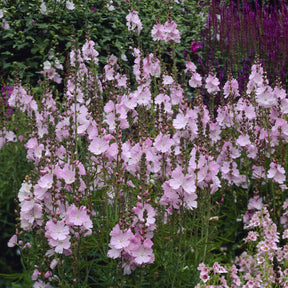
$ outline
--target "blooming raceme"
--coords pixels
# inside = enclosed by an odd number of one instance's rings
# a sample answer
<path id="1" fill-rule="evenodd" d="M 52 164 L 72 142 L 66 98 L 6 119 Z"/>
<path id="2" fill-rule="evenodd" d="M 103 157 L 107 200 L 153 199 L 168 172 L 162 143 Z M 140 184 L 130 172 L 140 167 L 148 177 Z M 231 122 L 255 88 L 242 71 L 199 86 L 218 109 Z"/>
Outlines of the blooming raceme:
<path id="1" fill-rule="evenodd" d="M 169 20 L 167 21 L 166 21 L 164 25 L 158 23 L 154 25 L 151 32 L 153 40 L 156 41 L 160 40 L 161 41 L 167 42 L 167 43 L 171 41 L 176 43 L 180 43 L 180 39 L 181 39 L 179 30 L 177 28 L 177 24 L 173 21 Z"/>
<path id="2" fill-rule="evenodd" d="M 134 32 L 136 32 L 136 27 L 137 29 L 137 33 L 139 36 L 142 29 L 142 24 L 137 11 L 130 11 L 128 15 L 126 17 L 128 30 Z"/>

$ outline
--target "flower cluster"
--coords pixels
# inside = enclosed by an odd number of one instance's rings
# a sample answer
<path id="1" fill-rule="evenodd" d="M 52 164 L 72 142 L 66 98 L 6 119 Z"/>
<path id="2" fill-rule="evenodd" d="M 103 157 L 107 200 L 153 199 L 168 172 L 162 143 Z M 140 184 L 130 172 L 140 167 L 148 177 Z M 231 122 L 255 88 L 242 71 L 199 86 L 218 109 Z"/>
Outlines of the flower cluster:
<path id="1" fill-rule="evenodd" d="M 118 64 L 116 56 L 110 54 L 100 76 L 97 69 L 99 55 L 92 40 L 88 39 L 83 47 L 70 52 L 70 69 L 62 104 L 60 109 L 49 90 L 45 90 L 38 104 L 34 97 L 19 83 L 15 86 L 8 101 L 8 105 L 25 113 L 33 126 L 33 130 L 25 142 L 28 160 L 34 163 L 35 169 L 24 181 L 18 195 L 20 228 L 41 240 L 39 246 L 30 244 L 32 249 L 39 249 L 46 257 L 37 262 L 32 277 L 37 288 L 48 281 L 56 285 L 61 277 L 67 277 L 61 271 L 76 261 L 86 261 L 79 251 L 87 252 L 87 243 L 91 238 L 104 247 L 105 256 L 118 260 L 126 275 L 138 268 L 155 262 L 154 244 L 157 240 L 157 227 L 164 226 L 176 217 L 195 212 L 201 204 L 210 203 L 221 187 L 235 187 L 246 190 L 251 184 L 261 188 L 263 183 L 271 182 L 279 191 L 287 189 L 283 157 L 280 147 L 288 141 L 286 114 L 288 105 L 285 92 L 280 85 L 273 88 L 266 81 L 262 67 L 258 63 L 253 66 L 246 96 L 234 101 L 238 94 L 237 80 L 230 78 L 222 89 L 216 76 L 211 73 L 205 77 L 199 75 L 193 62 L 187 61 L 184 73 L 196 97 L 190 103 L 185 96 L 188 83 L 179 83 L 178 76 L 164 68 L 156 53 L 143 55 L 140 49 L 130 47 L 134 57 L 133 76 L 136 80 L 133 86 Z M 248 207 L 247 228 L 261 228 L 263 233 L 252 231 L 244 241 L 256 243 L 262 237 L 257 248 L 257 259 L 276 256 L 281 266 L 286 256 L 286 250 L 276 248 L 279 241 L 277 230 L 263 206 L 261 195 L 250 200 Z M 215 262 L 212 270 L 201 264 L 199 268 L 202 281 L 208 283 L 212 273 L 219 276 L 223 287 L 228 285 L 223 275 L 228 273 L 233 287 L 240 287 L 236 266 L 229 269 Z M 213 98 L 216 93 L 223 92 L 228 98 L 212 112 L 204 103 L 199 89 L 193 88 L 204 88 Z M 180 37 L 173 22 L 168 21 L 164 26 L 163 41 L 180 41 Z M 131 12 L 128 29 L 140 28 L 137 13 Z M 23 241 L 25 233 L 15 233 L 8 246 Z M 245 281 L 259 281 L 246 273 Z M 76 267 L 72 272 L 76 280 L 79 276 Z M 109 240 L 101 234 L 109 230 Z M 51 63 L 46 62 L 45 67 L 48 72 Z M 186 230 L 181 225 L 179 234 Z M 285 225 L 286 213 L 282 219 Z M 240 264 L 242 273 L 245 266 Z M 156 217 L 158 213 L 166 217 Z M 5 131 L 5 140 L 9 132 Z"/>
<path id="2" fill-rule="evenodd" d="M 234 288 L 243 287 L 247 288 L 268 287 L 272 282 L 280 286 L 278 287 L 286 287 L 288 283 L 287 258 L 287 245 L 279 246 L 280 241 L 285 241 L 288 237 L 287 228 L 283 233 L 281 238 L 276 225 L 272 220 L 267 209 L 261 202 L 260 207 L 256 202 L 260 198 L 254 198 L 249 204 L 250 208 L 255 207 L 259 208 L 257 212 L 252 216 L 245 228 L 250 230 L 244 241 L 250 247 L 253 254 L 249 254 L 246 250 L 238 257 L 237 256 L 231 268 L 222 267 L 216 261 L 211 269 L 207 268 L 204 263 L 199 265 L 201 283 L 195 287 L 230 287 Z M 287 215 L 287 205 L 283 204 L 284 215 Z M 217 285 L 207 285 L 210 283 L 217 283 Z M 225 276 L 220 276 L 220 274 L 225 273 Z M 214 266 L 218 267 L 216 272 Z"/>
<path id="3" fill-rule="evenodd" d="M 171 40 L 171 42 L 180 43 L 180 39 L 181 39 L 179 30 L 177 29 L 177 25 L 174 21 L 168 20 L 167 20 L 164 25 L 158 23 L 154 25 L 151 33 L 154 41 L 163 41 L 169 43 Z"/>
<path id="4" fill-rule="evenodd" d="M 137 34 L 140 35 L 140 33 L 143 27 L 137 11 L 130 11 L 128 15 L 126 17 L 128 30 L 134 32 L 136 32 L 136 27 L 137 29 Z"/>

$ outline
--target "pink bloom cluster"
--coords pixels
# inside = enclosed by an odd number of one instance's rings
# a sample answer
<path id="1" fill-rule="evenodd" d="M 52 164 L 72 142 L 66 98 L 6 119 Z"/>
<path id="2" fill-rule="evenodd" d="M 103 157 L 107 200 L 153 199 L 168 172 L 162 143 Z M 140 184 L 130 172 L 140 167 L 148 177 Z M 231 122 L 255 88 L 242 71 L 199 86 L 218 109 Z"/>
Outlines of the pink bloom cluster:
<path id="1" fill-rule="evenodd" d="M 136 28 L 137 28 L 137 32 L 139 36 L 143 27 L 137 11 L 130 11 L 128 15 L 126 17 L 128 30 L 134 32 L 136 32 Z"/>
<path id="2" fill-rule="evenodd" d="M 186 83 L 182 87 L 176 77 L 161 67 L 161 61 L 152 53 L 143 56 L 139 49 L 131 48 L 134 59 L 133 72 L 136 80 L 134 86 L 129 85 L 128 75 L 122 74 L 115 55 L 108 58 L 102 75 L 90 71 L 98 62 L 98 55 L 93 41 L 87 39 L 83 47 L 70 53 L 71 71 L 68 78 L 62 106 L 60 111 L 50 91 L 43 93 L 40 106 L 20 84 L 14 86 L 8 105 L 25 113 L 32 124 L 33 130 L 26 141 L 27 159 L 35 164 L 35 172 L 25 178 L 18 195 L 21 230 L 32 233 L 46 240 L 39 244 L 45 255 L 45 265 L 38 268 L 33 277 L 35 281 L 50 279 L 57 275 L 55 267 L 74 257 L 76 250 L 71 243 L 85 243 L 88 236 L 94 235 L 95 223 L 107 221 L 94 210 L 101 199 L 114 211 L 119 211 L 119 218 L 104 224 L 118 223 L 111 230 L 108 257 L 120 260 L 126 274 L 131 273 L 134 269 L 154 262 L 153 243 L 156 226 L 156 206 L 162 208 L 167 218 L 197 208 L 201 193 L 214 194 L 222 187 L 235 187 L 245 189 L 254 181 L 260 186 L 270 181 L 279 189 L 286 189 L 286 178 L 284 166 L 278 153 L 280 145 L 288 142 L 288 133 L 286 117 L 288 104 L 285 92 L 280 86 L 272 89 L 263 79 L 262 66 L 254 65 L 248 87 L 248 95 L 236 101 L 230 101 L 237 96 L 237 81 L 230 78 L 222 91 L 227 97 L 227 103 L 219 106 L 215 114 L 210 112 L 202 100 L 201 95 L 197 95 L 193 106 L 185 97 Z M 279 238 L 275 227 L 265 213 L 265 234 L 249 233 L 246 242 L 263 241 L 256 247 L 260 257 L 264 255 L 282 257 L 286 256 L 284 249 L 276 249 Z M 190 89 L 204 87 L 212 96 L 221 91 L 218 78 L 210 73 L 203 81 L 192 62 L 187 62 L 184 73 L 188 75 Z M 250 199 L 248 209 L 253 212 L 247 218 L 247 228 L 257 228 L 264 221 L 259 214 L 262 208 L 262 197 Z M 181 41 L 176 24 L 168 21 L 163 36 L 164 41 Z M 131 12 L 130 29 L 139 29 L 137 14 Z M 215 264 L 214 274 L 224 274 L 227 269 Z M 232 279 L 234 287 L 240 286 L 234 267 Z M 149 197 L 154 184 L 158 188 L 157 197 Z M 201 268 L 202 281 L 212 274 Z M 18 235 L 9 242 L 10 246 L 20 241 Z M 252 172 L 249 178 L 246 167 L 250 167 Z M 64 261 L 57 263 L 59 254 Z M 227 286 L 221 275 L 222 286 Z M 256 280 L 247 276 L 251 282 Z M 157 219 L 165 224 L 164 219 Z M 283 238 L 287 238 L 286 231 Z"/>
<path id="3" fill-rule="evenodd" d="M 216 262 L 212 268 L 207 268 L 205 264 L 201 263 L 198 268 L 200 271 L 200 277 L 201 281 L 196 287 L 205 287 L 238 288 L 243 287 L 247 288 L 268 287 L 273 283 L 282 287 L 286 287 L 288 283 L 287 259 L 288 255 L 288 245 L 279 246 L 280 241 L 283 241 L 288 238 L 287 228 L 283 233 L 281 238 L 276 225 L 271 219 L 267 208 L 256 202 L 260 198 L 256 198 L 249 202 L 250 209 L 255 207 L 260 208 L 251 218 L 248 225 L 246 225 L 246 229 L 251 229 L 244 241 L 254 248 L 250 251 L 254 254 L 250 254 L 245 250 L 238 258 L 237 256 L 231 268 L 223 267 Z M 287 213 L 287 205 L 283 205 L 284 211 L 283 215 Z M 217 274 L 225 273 L 226 277 L 222 276 L 221 279 Z M 209 285 L 210 282 L 219 284 L 216 285 Z"/>
<path id="4" fill-rule="evenodd" d="M 61 70 L 63 70 L 63 65 L 61 64 L 60 63 L 58 59 L 57 59 L 52 63 L 49 61 L 48 60 L 43 63 L 43 69 L 42 74 L 43 74 L 49 79 L 57 83 L 57 84 L 61 84 L 62 80 L 62 79 L 60 75 L 57 71 L 56 69 Z"/>
<path id="5" fill-rule="evenodd" d="M 131 228 L 127 228 L 123 230 L 121 230 L 119 224 L 114 227 L 110 234 L 111 238 L 109 245 L 110 249 L 107 255 L 112 258 L 122 258 L 122 266 L 124 269 L 124 274 L 130 274 L 136 267 L 141 266 L 143 267 L 144 265 L 153 263 L 155 257 L 152 249 L 153 243 L 151 240 L 153 236 L 153 232 L 152 231 L 156 229 L 155 221 L 155 217 L 156 213 L 154 209 L 151 205 L 147 203 L 143 205 L 142 203 L 138 202 L 136 207 L 132 209 L 136 216 L 134 218 L 133 223 L 131 223 Z M 121 220 L 120 225 L 123 226 Z"/>
<path id="6" fill-rule="evenodd" d="M 180 43 L 180 39 L 181 39 L 179 30 L 177 29 L 177 25 L 174 21 L 168 20 L 167 20 L 164 25 L 158 23 L 154 25 L 151 32 L 153 40 L 156 41 L 163 41 L 168 43 L 171 41 L 176 43 Z"/>

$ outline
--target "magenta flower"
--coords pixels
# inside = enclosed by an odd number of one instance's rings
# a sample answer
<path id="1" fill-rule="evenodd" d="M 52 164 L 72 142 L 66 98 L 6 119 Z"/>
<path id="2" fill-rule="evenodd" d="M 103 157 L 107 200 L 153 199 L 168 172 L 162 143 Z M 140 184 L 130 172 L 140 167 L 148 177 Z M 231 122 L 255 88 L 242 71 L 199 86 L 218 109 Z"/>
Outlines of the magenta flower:
<path id="1" fill-rule="evenodd" d="M 192 41 L 192 43 L 190 47 L 190 51 L 193 53 L 197 52 L 197 50 L 202 48 L 202 46 L 200 41 L 196 42 Z"/>

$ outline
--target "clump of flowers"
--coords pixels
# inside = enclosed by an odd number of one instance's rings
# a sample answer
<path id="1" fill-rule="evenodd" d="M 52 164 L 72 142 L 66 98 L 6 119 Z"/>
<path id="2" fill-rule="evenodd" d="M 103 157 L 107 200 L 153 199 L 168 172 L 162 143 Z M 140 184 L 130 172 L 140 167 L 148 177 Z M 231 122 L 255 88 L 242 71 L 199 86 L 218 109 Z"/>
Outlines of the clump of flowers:
<path id="1" fill-rule="evenodd" d="M 186 61 L 183 73 L 188 82 L 181 83 L 176 72 L 166 68 L 157 51 L 143 55 L 140 48 L 131 47 L 131 53 L 134 58 L 133 75 L 124 74 L 115 55 L 108 55 L 104 68 L 99 70 L 99 54 L 89 37 L 81 48 L 72 50 L 69 56 L 70 66 L 62 103 L 56 103 L 50 90 L 45 87 L 38 103 L 30 91 L 17 82 L 8 100 L 9 106 L 26 114 L 32 129 L 24 145 L 27 151 L 27 159 L 33 163 L 35 168 L 24 180 L 18 194 L 18 223 L 16 232 L 9 242 L 9 246 L 19 245 L 22 254 L 29 253 L 33 269 L 32 276 L 34 287 L 49 286 L 88 285 L 89 274 L 97 262 L 113 265 L 119 275 L 133 275 L 137 270 L 146 271 L 147 266 L 167 269 L 159 255 L 175 263 L 174 280 L 180 270 L 181 260 L 199 264 L 201 286 L 213 281 L 221 287 L 238 287 L 249 282 L 258 284 L 267 281 L 267 275 L 285 283 L 286 277 L 279 277 L 283 269 L 271 267 L 271 259 L 276 257 L 281 267 L 285 267 L 286 247 L 279 247 L 280 240 L 277 228 L 263 202 L 268 200 L 269 193 L 256 193 L 248 204 L 249 212 L 245 220 L 247 230 L 252 228 L 245 240 L 248 245 L 252 243 L 255 253 L 244 263 L 245 254 L 241 255 L 230 269 L 216 262 L 211 269 L 204 264 L 209 251 L 209 244 L 216 238 L 211 231 L 211 219 L 219 219 L 215 211 L 225 202 L 222 190 L 234 189 L 247 192 L 252 185 L 260 191 L 268 182 L 276 191 L 286 191 L 285 162 L 282 149 L 288 140 L 286 115 L 288 104 L 285 92 L 280 85 L 272 88 L 266 80 L 263 68 L 257 63 L 253 66 L 246 96 L 240 96 L 236 79 L 231 77 L 222 89 L 218 78 L 212 73 L 201 77 L 192 61 Z M 180 42 L 180 34 L 175 23 L 169 19 L 165 24 L 154 36 L 165 42 Z M 201 91 L 207 92 L 212 98 L 221 93 L 226 96 L 216 110 L 211 111 L 204 103 Z M 141 27 L 137 13 L 129 11 L 128 30 L 141 32 Z M 196 252 L 190 247 L 192 240 L 203 248 Z M 194 93 L 193 101 L 187 100 L 186 93 L 188 89 Z M 256 269 L 259 263 L 264 264 L 265 272 Z M 279 209 L 279 202 L 268 203 Z M 49 71 L 51 63 L 45 62 L 45 68 Z M 114 275 L 111 280 L 125 279 Z"/>
<path id="2" fill-rule="evenodd" d="M 279 285 L 279 287 L 286 287 L 288 283 L 287 258 L 287 247 L 288 230 L 286 229 L 280 234 L 277 230 L 277 226 L 272 220 L 268 210 L 258 199 L 260 198 L 254 198 L 249 204 L 251 207 L 255 203 L 258 210 L 251 218 L 244 228 L 248 230 L 248 235 L 243 239 L 248 249 L 235 259 L 231 268 L 220 266 L 216 261 L 212 268 L 207 268 L 205 264 L 201 263 L 198 267 L 201 281 L 196 287 L 243 287 L 247 288 L 254 287 L 273 287 L 270 285 Z M 287 215 L 287 199 L 282 207 L 284 211 L 283 215 Z M 287 243 L 283 245 L 278 245 L 281 243 Z M 260 204 L 256 204 L 257 200 Z"/>

